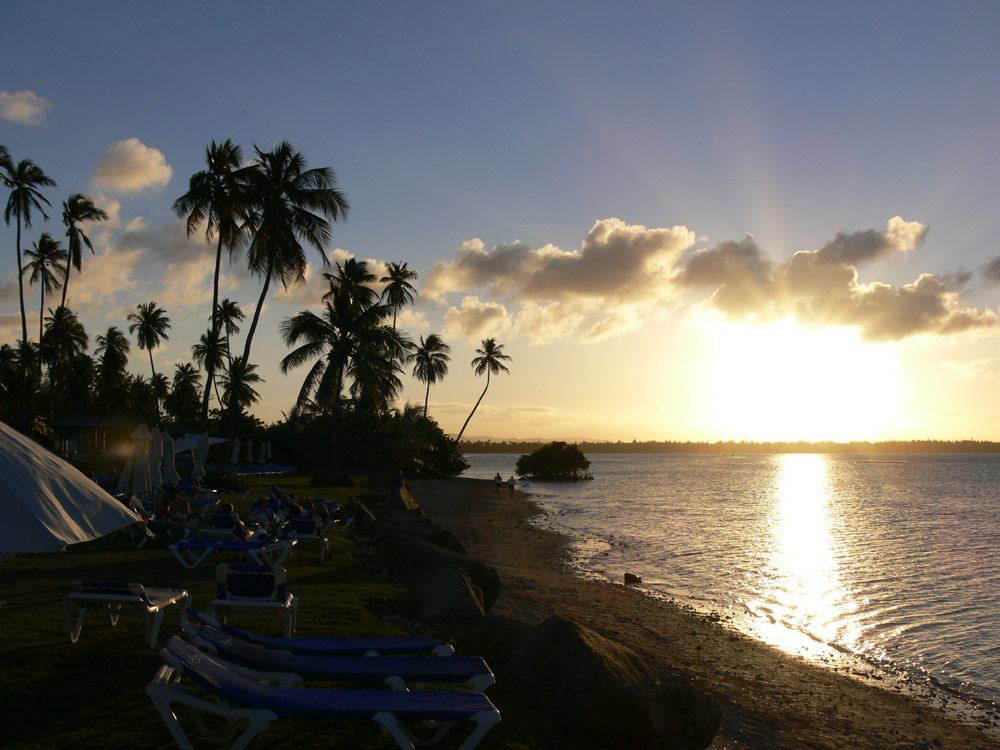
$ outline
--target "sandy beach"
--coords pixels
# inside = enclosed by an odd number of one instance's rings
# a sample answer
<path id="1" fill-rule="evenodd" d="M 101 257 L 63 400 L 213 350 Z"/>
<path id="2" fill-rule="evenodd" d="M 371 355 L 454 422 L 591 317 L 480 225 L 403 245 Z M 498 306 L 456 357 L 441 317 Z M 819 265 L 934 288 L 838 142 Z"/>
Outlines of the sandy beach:
<path id="1" fill-rule="evenodd" d="M 982 727 L 965 724 L 911 697 L 857 681 L 844 674 L 809 663 L 731 631 L 720 624 L 621 585 L 582 579 L 571 574 L 565 564 L 567 538 L 535 527 L 528 520 L 540 511 L 527 494 L 497 497 L 491 480 L 460 479 L 411 481 L 412 492 L 428 516 L 462 539 L 468 552 L 498 568 L 504 588 L 492 611 L 535 624 L 556 613 L 592 628 L 631 647 L 657 668 L 674 670 L 694 686 L 712 695 L 722 710 L 723 720 L 712 750 L 811 748 L 834 750 L 869 748 L 908 750 L 939 748 L 996 748 L 1000 743 Z"/>

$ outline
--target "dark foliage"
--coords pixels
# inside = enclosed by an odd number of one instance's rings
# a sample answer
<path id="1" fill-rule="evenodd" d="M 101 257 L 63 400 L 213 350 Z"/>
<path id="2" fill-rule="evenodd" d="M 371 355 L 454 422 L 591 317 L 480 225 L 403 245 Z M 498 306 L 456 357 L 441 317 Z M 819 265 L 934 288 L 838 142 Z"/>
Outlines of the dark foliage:
<path id="1" fill-rule="evenodd" d="M 549 443 L 529 454 L 522 454 L 516 464 L 516 472 L 520 475 L 528 478 L 558 481 L 569 481 L 593 478 L 588 471 L 590 462 L 576 445 L 572 445 L 559 441 Z"/>
<path id="2" fill-rule="evenodd" d="M 319 468 L 313 474 L 310 481 L 313 486 L 353 487 L 357 485 L 354 477 L 345 471 L 329 469 L 330 468 Z"/>

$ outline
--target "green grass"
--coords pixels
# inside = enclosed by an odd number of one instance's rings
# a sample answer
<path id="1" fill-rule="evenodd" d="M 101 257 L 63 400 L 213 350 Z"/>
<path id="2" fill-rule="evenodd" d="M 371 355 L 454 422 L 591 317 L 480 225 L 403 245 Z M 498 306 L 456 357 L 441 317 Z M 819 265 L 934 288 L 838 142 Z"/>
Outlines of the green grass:
<path id="1" fill-rule="evenodd" d="M 64 631 L 61 603 L 72 581 L 81 579 L 137 581 L 149 586 L 183 587 L 192 594 L 195 607 L 203 607 L 215 596 L 214 565 L 232 558 L 213 556 L 193 571 L 183 568 L 163 542 L 152 542 L 139 551 L 121 533 L 109 545 L 100 540 L 70 547 L 60 553 L 18 556 L 0 567 L 0 652 L 0 700 L 5 718 L 0 728 L 1 746 L 12 748 L 103 747 L 162 748 L 175 746 L 144 690 L 162 663 L 156 650 L 144 646 L 141 616 L 123 616 L 114 629 L 99 614 L 88 612 L 79 641 L 71 645 Z M 403 632 L 380 621 L 373 612 L 387 612 L 404 590 L 394 581 L 366 573 L 356 562 L 351 536 L 331 532 L 331 558 L 320 564 L 316 544 L 299 544 L 285 562 L 289 588 L 300 600 L 297 635 L 383 635 Z M 393 748 L 392 739 L 367 722 L 309 722 L 278 721 L 253 743 L 252 747 L 287 748 Z M 514 709 L 508 723 L 495 728 L 480 746 L 485 749 L 533 747 L 514 736 L 530 730 L 531 722 Z M 281 487 L 300 496 L 345 499 L 358 490 L 310 486 L 306 476 L 280 477 Z M 179 631 L 176 607 L 165 614 L 159 643 Z M 251 483 L 251 494 L 236 510 L 247 511 L 254 496 L 267 494 L 270 479 Z M 247 626 L 280 635 L 280 621 L 248 620 Z"/>

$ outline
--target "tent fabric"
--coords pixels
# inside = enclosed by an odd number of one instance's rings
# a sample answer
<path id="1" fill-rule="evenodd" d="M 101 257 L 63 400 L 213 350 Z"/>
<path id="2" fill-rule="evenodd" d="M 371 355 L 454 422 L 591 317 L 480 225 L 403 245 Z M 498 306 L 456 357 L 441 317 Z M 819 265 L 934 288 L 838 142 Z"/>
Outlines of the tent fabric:
<path id="1" fill-rule="evenodd" d="M 7 425 L 0 421 L 0 513 L 4 520 L 0 527 L 0 553 L 37 553 L 58 551 L 66 546 L 91 540 L 138 522 L 139 517 L 74 467 Z"/>

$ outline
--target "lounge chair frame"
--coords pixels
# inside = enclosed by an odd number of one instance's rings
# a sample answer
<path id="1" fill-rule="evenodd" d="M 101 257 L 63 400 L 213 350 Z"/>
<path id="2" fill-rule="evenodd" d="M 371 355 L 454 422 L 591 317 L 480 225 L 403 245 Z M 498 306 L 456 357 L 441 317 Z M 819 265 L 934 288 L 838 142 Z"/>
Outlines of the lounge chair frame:
<path id="1" fill-rule="evenodd" d="M 204 738 L 220 744 L 232 741 L 231 747 L 238 750 L 246 747 L 258 733 L 267 729 L 272 721 L 285 717 L 375 721 L 392 736 L 402 750 L 415 750 L 415 744 L 435 744 L 461 721 L 474 721 L 474 728 L 461 744 L 458 750 L 472 750 L 500 719 L 500 714 L 485 695 L 473 693 L 416 693 L 401 691 L 279 688 L 263 685 L 230 670 L 175 636 L 171 638 L 160 652 L 165 663 L 158 671 L 146 691 L 181 750 L 194 750 L 173 707 L 185 706 L 193 716 L 195 725 Z M 206 714 L 226 720 L 232 726 L 221 735 L 212 732 L 200 714 Z M 409 723 L 431 724 L 431 737 L 418 739 Z M 306 704 L 306 709 L 287 708 Z"/>
<path id="2" fill-rule="evenodd" d="M 223 624 L 230 614 L 268 617 L 276 615 L 283 619 L 285 637 L 291 637 L 296 628 L 298 599 L 286 589 L 287 576 L 284 568 L 279 566 L 228 564 L 219 564 L 216 569 L 218 596 L 206 606 L 208 616 L 220 618 Z M 257 594 L 243 594 L 232 591 L 232 585 L 240 579 L 254 587 L 253 578 L 265 584 Z M 230 573 L 234 574 L 234 580 L 229 580 Z"/>
<path id="3" fill-rule="evenodd" d="M 264 539 L 245 541 L 230 539 L 208 539 L 197 536 L 189 536 L 168 546 L 183 567 L 190 569 L 197 567 L 215 552 L 234 552 L 245 555 L 256 564 L 272 567 L 280 565 L 287 557 L 296 542 L 295 538 L 279 539 Z"/>
<path id="4" fill-rule="evenodd" d="M 112 627 L 116 626 L 119 618 L 123 614 L 135 611 L 143 616 L 145 638 L 150 647 L 155 647 L 165 609 L 184 600 L 184 604 L 180 609 L 180 624 L 184 623 L 186 610 L 191 604 L 191 595 L 183 589 L 146 588 L 140 583 L 77 581 L 72 584 L 74 590 L 64 598 L 62 604 L 66 633 L 71 643 L 76 643 L 81 633 L 85 614 L 88 608 L 99 608 L 105 611 Z M 79 607 L 74 624 L 74 606 Z"/>

